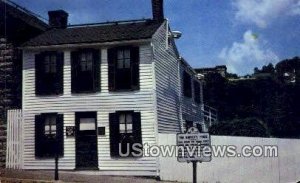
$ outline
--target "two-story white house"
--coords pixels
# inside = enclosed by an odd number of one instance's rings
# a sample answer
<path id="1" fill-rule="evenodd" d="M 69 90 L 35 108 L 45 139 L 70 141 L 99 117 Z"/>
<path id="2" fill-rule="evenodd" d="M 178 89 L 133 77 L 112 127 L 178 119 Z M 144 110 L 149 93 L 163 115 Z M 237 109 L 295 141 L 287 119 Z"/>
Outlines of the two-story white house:
<path id="1" fill-rule="evenodd" d="M 153 19 L 110 22 L 95 24 L 68 26 L 68 14 L 62 10 L 49 12 L 49 24 L 53 28 L 23 44 L 23 97 L 22 107 L 24 126 L 23 169 L 54 169 L 54 150 L 59 150 L 59 170 L 97 170 L 113 174 L 148 175 L 155 176 L 159 175 L 159 157 L 131 156 L 124 157 L 120 156 L 120 151 L 127 150 L 125 144 L 132 144 L 136 143 L 152 145 L 159 145 L 158 133 L 177 133 L 185 131 L 186 127 L 192 125 L 200 128 L 203 124 L 201 83 L 197 78 L 194 71 L 185 60 L 181 58 L 177 50 L 173 34 L 166 19 L 164 17 L 162 0 L 152 0 Z M 129 146 L 129 153 L 138 151 Z"/>

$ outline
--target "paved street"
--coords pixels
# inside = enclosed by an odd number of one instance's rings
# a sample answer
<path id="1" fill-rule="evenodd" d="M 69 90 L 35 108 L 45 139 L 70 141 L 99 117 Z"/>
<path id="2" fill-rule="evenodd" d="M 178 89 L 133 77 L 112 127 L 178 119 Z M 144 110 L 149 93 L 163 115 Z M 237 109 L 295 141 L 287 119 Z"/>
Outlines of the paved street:
<path id="1" fill-rule="evenodd" d="M 79 183 L 83 182 L 92 183 L 112 183 L 116 182 L 127 183 L 137 183 L 141 182 L 146 183 L 153 183 L 160 182 L 164 183 L 166 182 L 159 181 L 154 178 L 140 177 L 125 177 L 97 175 L 79 175 L 74 172 L 75 173 L 69 173 L 63 172 L 65 173 L 60 173 L 60 182 L 74 182 Z M 34 171 L 14 170 L 0 169 L 0 183 L 48 183 L 55 182 L 54 180 L 53 182 L 54 176 L 54 172 L 52 171 Z"/>

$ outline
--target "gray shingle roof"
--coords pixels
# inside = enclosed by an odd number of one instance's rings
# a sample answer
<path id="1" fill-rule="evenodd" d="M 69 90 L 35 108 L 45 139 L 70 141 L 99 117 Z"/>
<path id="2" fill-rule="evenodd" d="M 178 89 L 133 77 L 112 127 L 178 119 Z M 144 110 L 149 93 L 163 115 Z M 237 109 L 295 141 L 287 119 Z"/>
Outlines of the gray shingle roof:
<path id="1" fill-rule="evenodd" d="M 53 29 L 46 32 L 34 38 L 23 44 L 23 47 L 32 46 L 41 46 L 58 45 L 67 44 L 90 43 L 100 43 L 116 41 L 129 40 L 134 40 L 151 38 L 156 31 L 163 22 L 157 22 L 150 20 L 146 21 L 132 22 L 119 22 L 89 26 L 73 27 L 69 27 L 65 29 Z"/>

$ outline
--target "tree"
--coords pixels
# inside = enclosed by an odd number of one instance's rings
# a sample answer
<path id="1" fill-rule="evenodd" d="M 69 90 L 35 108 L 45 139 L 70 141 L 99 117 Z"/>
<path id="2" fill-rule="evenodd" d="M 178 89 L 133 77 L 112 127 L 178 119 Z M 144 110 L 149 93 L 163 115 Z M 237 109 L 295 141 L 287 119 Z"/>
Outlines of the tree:
<path id="1" fill-rule="evenodd" d="M 232 120 L 227 121 L 223 121 L 214 125 L 210 128 L 210 133 L 214 135 L 219 135 L 238 136 L 259 137 L 269 137 L 270 135 L 269 130 L 265 124 L 260 120 L 256 118 L 249 118 L 239 119 L 240 118 Z"/>

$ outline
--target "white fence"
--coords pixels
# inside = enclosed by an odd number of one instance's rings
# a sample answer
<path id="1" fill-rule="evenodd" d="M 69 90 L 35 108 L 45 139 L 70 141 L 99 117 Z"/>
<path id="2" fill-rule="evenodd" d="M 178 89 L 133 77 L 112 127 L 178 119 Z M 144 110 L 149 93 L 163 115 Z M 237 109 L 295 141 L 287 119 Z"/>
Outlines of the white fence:
<path id="1" fill-rule="evenodd" d="M 21 169 L 23 160 L 22 161 L 23 149 L 23 129 L 22 110 L 17 109 L 19 110 L 8 110 L 7 115 L 7 141 L 6 162 L 6 168 L 17 169 Z"/>
<path id="2" fill-rule="evenodd" d="M 211 183 L 211 182 L 216 183 L 218 182 L 223 183 L 238 183 L 242 182 L 245 183 L 249 182 L 264 183 L 284 183 L 300 181 L 300 140 L 292 139 L 262 138 L 240 137 L 218 136 L 212 136 L 212 145 L 233 145 L 240 149 L 245 145 L 249 145 L 253 147 L 257 145 L 263 146 L 266 145 L 276 145 L 278 148 L 278 157 L 213 157 L 211 162 L 205 163 L 198 163 L 197 175 L 198 177 L 198 182 Z M 169 181 L 192 182 L 192 163 L 178 163 L 176 157 L 160 157 L 160 176 L 162 180 Z M 176 145 L 176 134 L 159 134 L 159 145 Z"/>

